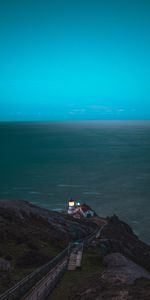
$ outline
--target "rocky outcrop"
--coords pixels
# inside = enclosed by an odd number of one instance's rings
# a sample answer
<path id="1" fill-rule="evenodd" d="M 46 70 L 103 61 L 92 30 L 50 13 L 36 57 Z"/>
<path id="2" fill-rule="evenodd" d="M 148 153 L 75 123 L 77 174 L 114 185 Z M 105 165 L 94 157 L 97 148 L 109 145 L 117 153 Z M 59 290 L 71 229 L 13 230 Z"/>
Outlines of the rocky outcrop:
<path id="1" fill-rule="evenodd" d="M 94 284 L 91 279 L 90 287 L 81 289 L 83 290 L 80 293 L 76 295 L 76 299 L 85 300 L 132 300 L 149 300 L 150 298 L 150 247 L 141 241 L 139 239 L 134 233 L 128 224 L 120 220 L 117 216 L 107 218 L 107 222 L 102 231 L 100 237 L 92 242 L 92 248 L 99 249 L 103 264 L 105 268 L 104 272 L 95 280 Z M 147 269 L 148 271 L 144 270 Z"/>
<path id="2" fill-rule="evenodd" d="M 3 258 L 0 258 L 0 271 L 9 271 L 11 268 L 11 263 L 7 260 Z"/>
<path id="3" fill-rule="evenodd" d="M 79 294 L 80 293 L 76 294 L 75 299 L 78 300 L 149 300 L 150 298 L 150 281 L 147 279 L 138 279 L 135 283 L 131 285 L 123 284 L 117 285 L 113 284 L 113 285 L 99 281 L 99 283 L 97 283 Z"/>
<path id="4" fill-rule="evenodd" d="M 122 253 L 122 254 L 145 268 L 149 271 L 150 271 L 150 247 L 143 242 L 136 236 L 132 230 L 129 225 L 122 221 L 116 216 L 114 216 L 110 218 L 107 218 L 107 226 L 105 226 L 101 233 L 100 239 L 95 242 L 98 245 L 103 256 L 116 252 Z"/>
<path id="5" fill-rule="evenodd" d="M 90 242 L 85 246 L 88 250 L 91 247 L 96 254 L 95 258 L 99 257 L 98 264 L 101 260 L 101 269 L 105 269 L 100 273 L 90 280 L 86 286 L 83 284 L 82 288 L 75 290 L 75 298 L 71 299 L 90 300 L 128 300 L 150 300 L 150 274 L 142 268 L 142 266 L 150 272 L 150 247 L 138 239 L 130 227 L 116 216 L 106 219 L 95 216 L 93 219 L 76 219 L 69 215 L 41 208 L 24 201 L 0 200 L 0 264 L 1 268 L 0 273 L 0 292 L 1 292 L 13 285 L 27 274 L 36 268 L 50 260 L 58 253 L 67 246 L 69 241 L 82 238 L 89 234 L 99 226 L 103 229 L 99 231 L 96 239 Z"/>
<path id="6" fill-rule="evenodd" d="M 17 281 L 21 279 L 33 270 L 49 261 L 53 258 L 68 245 L 68 242 L 74 239 L 79 239 L 90 233 L 97 228 L 97 225 L 87 220 L 77 220 L 65 214 L 47 210 L 36 206 L 24 201 L 0 200 L 0 257 L 1 261 L 0 266 L 1 266 L 0 275 L 0 293 L 15 284 L 17 278 Z M 12 268 L 8 268 L 11 264 Z"/>
<path id="7" fill-rule="evenodd" d="M 73 239 L 81 238 L 94 230 L 97 226 L 94 223 L 84 219 L 80 220 L 75 219 L 66 214 L 48 210 L 34 205 L 26 201 L 12 200 L 0 200 L 0 217 L 1 223 L 5 219 L 17 221 L 18 219 L 23 225 L 28 219 L 29 225 L 33 220 L 37 220 L 37 223 L 44 222 L 47 226 L 51 228 L 51 230 L 55 230 L 55 235 L 59 234 L 61 239 L 67 239 L 67 242 L 70 238 Z M 7 225 L 9 225 L 8 223 L 7 221 Z M 11 231 L 11 225 L 10 228 Z"/>
<path id="8" fill-rule="evenodd" d="M 103 264 L 107 266 L 107 267 L 101 278 L 102 278 L 104 282 L 111 284 L 121 284 L 119 283 L 125 284 L 129 284 L 134 283 L 136 279 L 143 278 L 145 278 L 150 279 L 150 274 L 143 268 L 139 266 L 135 263 L 123 256 L 122 254 L 118 253 L 114 253 L 104 257 L 103 262 Z"/>
<path id="9" fill-rule="evenodd" d="M 82 290 L 79 292 L 77 292 L 74 299 L 81 300 L 150 300 L 150 274 L 141 267 L 136 264 L 119 253 L 114 253 L 104 257 L 103 262 L 104 266 L 106 266 L 105 270 L 94 280 L 90 280 L 90 284 L 89 284 L 88 288 L 83 286 Z"/>

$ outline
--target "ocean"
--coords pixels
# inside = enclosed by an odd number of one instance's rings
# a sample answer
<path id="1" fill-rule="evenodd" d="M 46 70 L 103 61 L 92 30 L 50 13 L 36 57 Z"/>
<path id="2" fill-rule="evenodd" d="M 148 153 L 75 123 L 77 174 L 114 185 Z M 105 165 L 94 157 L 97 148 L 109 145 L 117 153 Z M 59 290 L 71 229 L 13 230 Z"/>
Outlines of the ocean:
<path id="1" fill-rule="evenodd" d="M 26 200 L 49 209 L 59 210 L 67 207 L 67 202 L 71 197 L 78 201 L 87 203 L 101 216 L 110 216 L 114 214 L 118 215 L 121 219 L 129 223 L 137 235 L 144 241 L 150 244 L 150 234 L 149 230 L 150 226 L 150 121 L 93 121 L 89 122 L 70 122 L 30 123 L 0 123 L 0 199 L 15 199 Z"/>

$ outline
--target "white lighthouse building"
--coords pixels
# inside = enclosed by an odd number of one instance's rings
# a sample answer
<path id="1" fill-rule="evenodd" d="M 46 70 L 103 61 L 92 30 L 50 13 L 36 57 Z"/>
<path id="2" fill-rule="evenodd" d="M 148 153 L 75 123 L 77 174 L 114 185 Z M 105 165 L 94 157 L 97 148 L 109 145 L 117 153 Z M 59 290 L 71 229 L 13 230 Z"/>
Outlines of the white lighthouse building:
<path id="1" fill-rule="evenodd" d="M 76 206 L 76 202 L 72 199 L 70 199 L 68 203 L 68 214 L 74 214 L 75 212 Z"/>
<path id="2" fill-rule="evenodd" d="M 88 218 L 90 217 L 94 217 L 96 215 L 94 211 L 91 208 L 91 207 L 84 203 L 85 204 L 80 204 L 80 202 L 77 202 L 75 201 L 71 198 L 68 203 L 68 213 L 69 215 L 73 215 L 74 218 L 78 218 L 80 219 L 82 217 Z"/>

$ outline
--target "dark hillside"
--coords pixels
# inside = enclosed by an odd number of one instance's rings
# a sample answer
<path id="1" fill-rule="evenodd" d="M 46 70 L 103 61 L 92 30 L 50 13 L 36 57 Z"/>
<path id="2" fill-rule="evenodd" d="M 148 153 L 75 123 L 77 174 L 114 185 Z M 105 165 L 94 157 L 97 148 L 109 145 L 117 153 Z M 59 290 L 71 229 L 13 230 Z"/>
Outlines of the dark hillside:
<path id="1" fill-rule="evenodd" d="M 25 201 L 18 201 L 0 200 L 0 292 L 1 292 L 12 285 L 36 268 L 50 260 L 64 248 L 65 248 L 70 240 L 80 238 L 86 235 L 98 226 L 92 222 L 76 220 L 64 214 L 62 214 L 37 207 Z"/>

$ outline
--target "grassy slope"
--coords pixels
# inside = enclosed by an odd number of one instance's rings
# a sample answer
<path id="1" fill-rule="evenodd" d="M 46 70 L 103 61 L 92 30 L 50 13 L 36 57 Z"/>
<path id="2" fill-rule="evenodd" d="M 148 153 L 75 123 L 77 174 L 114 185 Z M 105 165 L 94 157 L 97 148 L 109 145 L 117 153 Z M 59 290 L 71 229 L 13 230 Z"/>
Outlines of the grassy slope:
<path id="1" fill-rule="evenodd" d="M 63 277 L 47 300 L 67 300 L 88 299 L 95 300 L 100 294 L 103 299 L 124 299 L 119 297 L 124 293 L 128 295 L 129 299 L 134 300 L 150 300 L 150 280 L 143 278 L 136 280 L 134 284 L 115 284 L 117 285 L 111 284 L 104 284 L 100 280 L 101 275 L 105 269 L 101 262 L 100 255 L 99 251 L 89 248 L 84 250 L 84 254 L 82 262 L 82 270 L 70 271 L 66 272 Z M 86 290 L 89 294 L 85 294 Z"/>
<path id="2" fill-rule="evenodd" d="M 65 244 L 61 245 L 61 241 L 57 241 L 57 237 L 50 227 L 41 219 L 34 218 L 30 218 L 22 220 L 13 215 L 8 214 L 0 218 L 0 257 L 10 261 L 11 267 L 10 271 L 0 271 L 0 294 L 20 280 L 26 275 L 30 273 L 38 267 L 43 264 L 50 260 L 54 257 L 64 248 Z M 58 243 L 57 245 L 56 240 Z"/>
<path id="3" fill-rule="evenodd" d="M 82 263 L 82 267 L 80 270 L 70 271 L 66 272 L 57 287 L 53 292 L 51 296 L 47 299 L 50 300 L 64 300 L 62 299 L 69 300 L 73 300 L 77 299 L 77 293 L 82 293 L 83 287 L 83 286 L 89 288 L 89 286 L 91 282 L 95 282 L 102 272 L 103 271 L 103 267 L 101 261 L 100 256 L 98 251 L 88 248 L 84 248 L 84 251 Z"/>
<path id="4" fill-rule="evenodd" d="M 64 215 L 65 216 L 52 212 L 46 212 L 39 208 L 33 207 L 33 213 L 31 210 L 30 215 L 26 214 L 26 209 L 32 209 L 29 204 L 24 203 L 24 207 L 19 207 L 19 200 L 16 207 L 20 208 L 22 217 L 19 216 L 15 211 L 15 207 L 7 207 L 9 208 L 0 207 L 0 259 L 10 262 L 11 267 L 9 271 L 4 271 L 0 270 L 0 294 L 2 293 L 35 269 L 49 261 L 65 248 L 72 236 L 78 236 L 80 237 L 94 229 L 96 225 L 85 220 L 85 222 L 77 221 L 68 216 Z M 45 214 L 53 221 L 49 222 L 40 215 Z"/>

